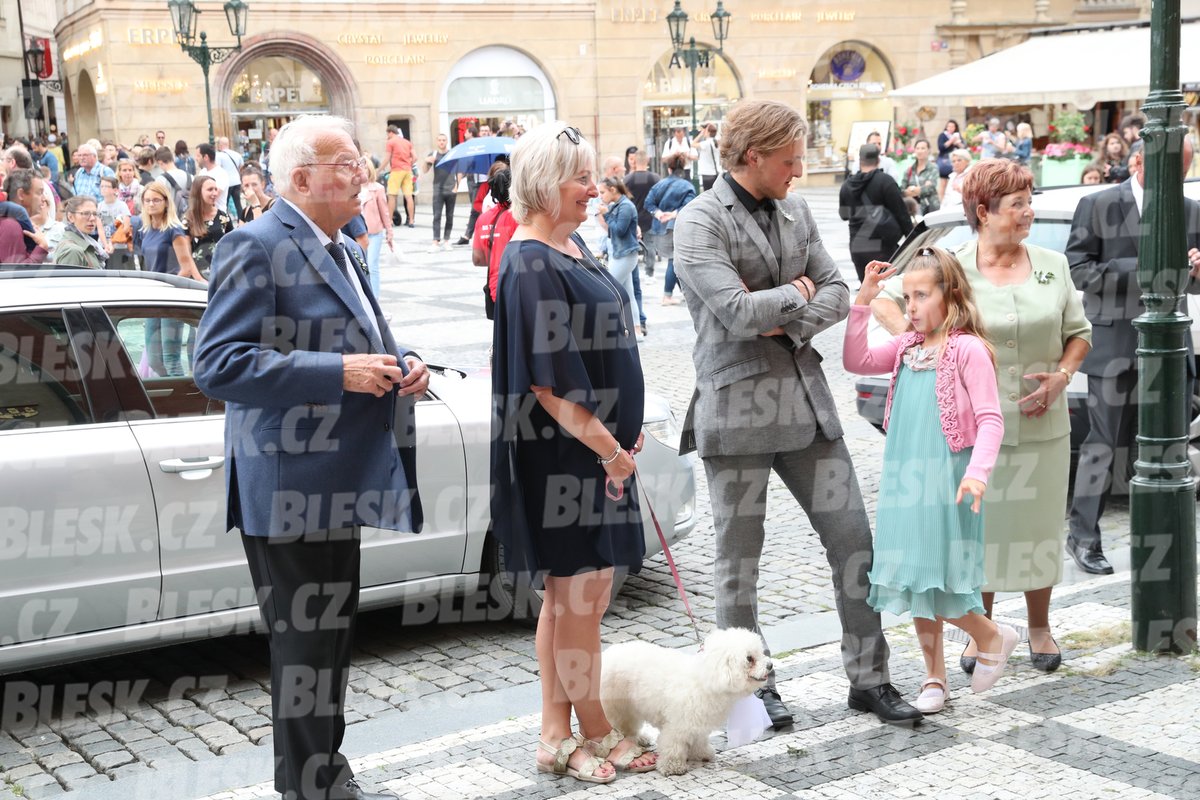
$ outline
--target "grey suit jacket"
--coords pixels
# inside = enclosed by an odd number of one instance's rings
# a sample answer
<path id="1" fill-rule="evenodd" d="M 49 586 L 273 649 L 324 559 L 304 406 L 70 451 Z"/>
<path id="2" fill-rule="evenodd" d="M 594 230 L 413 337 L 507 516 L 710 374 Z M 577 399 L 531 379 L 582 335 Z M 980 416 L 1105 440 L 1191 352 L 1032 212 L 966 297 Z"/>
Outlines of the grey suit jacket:
<path id="1" fill-rule="evenodd" d="M 684 425 L 681 453 L 696 449 L 701 457 L 783 452 L 806 448 L 819 430 L 829 440 L 843 435 L 834 400 L 820 365 L 821 357 L 810 343 L 813 336 L 848 316 L 849 291 L 823 244 L 807 204 L 795 194 L 777 204 L 773 223 L 779 227 L 782 260 L 777 260 L 765 234 L 725 181 L 719 178 L 713 188 L 680 210 L 675 227 L 675 266 L 697 333 L 693 354 L 697 383 Z M 818 288 L 810 303 L 790 281 L 806 274 Z M 770 338 L 759 334 L 783 326 L 786 335 Z"/>

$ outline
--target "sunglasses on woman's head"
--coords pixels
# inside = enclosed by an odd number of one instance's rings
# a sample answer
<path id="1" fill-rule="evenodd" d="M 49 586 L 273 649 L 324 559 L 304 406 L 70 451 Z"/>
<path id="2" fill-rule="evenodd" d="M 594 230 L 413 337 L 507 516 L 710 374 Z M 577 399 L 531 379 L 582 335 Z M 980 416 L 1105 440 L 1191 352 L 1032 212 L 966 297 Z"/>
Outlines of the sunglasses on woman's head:
<path id="1" fill-rule="evenodd" d="M 577 145 L 581 144 L 582 136 L 581 131 L 576 127 L 568 127 L 558 134 L 558 137 L 565 135 L 572 144 Z"/>

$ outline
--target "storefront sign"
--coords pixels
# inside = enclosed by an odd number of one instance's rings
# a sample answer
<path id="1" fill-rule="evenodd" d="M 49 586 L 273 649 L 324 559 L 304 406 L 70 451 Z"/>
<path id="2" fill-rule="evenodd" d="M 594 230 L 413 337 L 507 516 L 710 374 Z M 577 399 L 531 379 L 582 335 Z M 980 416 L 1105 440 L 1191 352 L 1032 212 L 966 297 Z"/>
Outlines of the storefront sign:
<path id="1" fill-rule="evenodd" d="M 799 11 L 772 11 L 768 12 L 758 12 L 749 14 L 752 22 L 783 23 L 797 23 L 803 21 L 803 12 Z"/>
<path id="2" fill-rule="evenodd" d="M 885 88 L 883 82 L 840 82 L 838 83 L 812 83 L 807 87 L 811 91 L 825 91 L 850 96 L 856 93 L 881 94 L 885 92 Z"/>
<path id="3" fill-rule="evenodd" d="M 372 66 L 395 66 L 418 65 L 426 63 L 426 56 L 422 54 L 416 54 L 412 55 L 370 55 L 366 57 L 366 64 Z"/>
<path id="4" fill-rule="evenodd" d="M 750 12 L 750 21 L 758 23 L 798 23 L 806 21 L 803 11 L 795 10 L 775 10 L 777 11 Z M 854 21 L 856 12 L 851 10 L 824 10 L 815 12 L 817 23 L 835 22 L 842 23 Z"/>
<path id="5" fill-rule="evenodd" d="M 444 33 L 426 33 L 406 33 L 399 36 L 386 38 L 380 34 L 343 34 L 338 36 L 336 40 L 339 45 L 346 46 L 364 46 L 390 44 L 413 45 L 446 45 L 450 39 L 449 35 Z"/>
<path id="6" fill-rule="evenodd" d="M 178 94 L 187 91 L 189 87 L 189 82 L 181 80 L 136 80 L 133 85 L 134 91 L 138 93 L 149 94 Z"/>
<path id="7" fill-rule="evenodd" d="M 530 76 L 497 78 L 467 77 L 455 79 L 447 89 L 448 106 L 452 113 L 459 114 L 482 112 L 539 112 L 546 107 L 545 93 L 540 81 Z"/>
<path id="8" fill-rule="evenodd" d="M 86 39 L 82 41 L 67 47 L 61 51 L 62 60 L 66 62 L 74 60 L 88 53 L 98 49 L 103 45 L 103 35 L 101 30 L 97 29 L 89 33 Z"/>
<path id="9" fill-rule="evenodd" d="M 757 77 L 761 80 L 786 80 L 795 78 L 797 74 L 797 70 L 790 68 L 760 68 L 757 73 Z"/>
<path id="10" fill-rule="evenodd" d="M 156 28 L 147 28 L 129 27 L 127 31 L 127 43 L 134 46 L 171 45 L 176 45 L 176 39 L 172 30 L 164 27 Z"/>
<path id="11" fill-rule="evenodd" d="M 614 23 L 655 23 L 659 21 L 658 8 L 621 6 L 612 8 L 610 12 L 610 21 Z"/>

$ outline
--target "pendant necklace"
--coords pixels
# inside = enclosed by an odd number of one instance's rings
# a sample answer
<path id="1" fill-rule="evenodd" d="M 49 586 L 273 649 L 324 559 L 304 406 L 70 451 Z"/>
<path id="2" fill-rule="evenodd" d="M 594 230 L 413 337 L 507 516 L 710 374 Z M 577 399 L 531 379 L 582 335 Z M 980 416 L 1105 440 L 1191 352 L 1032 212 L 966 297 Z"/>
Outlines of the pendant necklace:
<path id="1" fill-rule="evenodd" d="M 594 269 L 584 263 L 579 259 L 574 259 L 584 272 L 590 275 L 605 286 L 612 295 L 618 306 L 618 314 L 622 327 L 622 334 L 626 337 L 630 336 L 628 328 L 624 326 L 625 318 L 624 313 L 625 305 L 620 296 L 619 292 L 615 287 L 615 281 L 608 275 L 607 271 L 600 269 Z M 596 272 L 603 273 L 597 276 Z"/>
<path id="2" fill-rule="evenodd" d="M 569 257 L 587 274 L 605 286 L 616 301 L 618 308 L 618 314 L 622 326 L 621 330 L 624 337 L 629 337 L 629 330 L 624 324 L 625 320 L 624 313 L 625 305 L 615 287 L 615 283 L 605 270 L 599 268 L 595 269 L 584 263 L 582 259 L 563 253 Z M 552 247 L 554 246 L 552 237 L 540 226 L 533 222 L 534 227 L 547 238 Z M 601 272 L 604 276 L 593 274 L 596 272 Z M 553 248 L 562 252 L 557 246 Z"/>

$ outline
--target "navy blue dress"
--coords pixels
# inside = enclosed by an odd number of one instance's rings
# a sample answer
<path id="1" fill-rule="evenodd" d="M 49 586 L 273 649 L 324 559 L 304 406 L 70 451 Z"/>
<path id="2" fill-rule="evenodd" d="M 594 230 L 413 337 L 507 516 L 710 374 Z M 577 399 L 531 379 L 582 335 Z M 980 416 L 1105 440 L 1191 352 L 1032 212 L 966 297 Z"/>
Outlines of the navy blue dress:
<path id="1" fill-rule="evenodd" d="M 637 573 L 646 550 L 634 480 L 626 480 L 624 497 L 616 502 L 605 496 L 606 475 L 594 452 L 561 428 L 539 404 L 529 387 L 549 386 L 555 395 L 584 407 L 600 419 L 625 450 L 634 446 L 643 422 L 644 385 L 629 298 L 575 237 L 584 258 L 577 260 L 535 240 L 515 241 L 506 247 L 501 265 L 494 327 L 493 384 L 494 413 L 491 450 L 493 531 L 505 549 L 506 569 L 523 583 L 540 589 L 544 575 L 563 577 L 610 566 Z"/>

